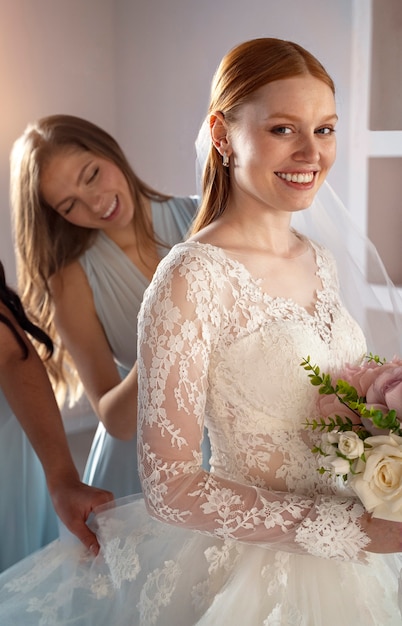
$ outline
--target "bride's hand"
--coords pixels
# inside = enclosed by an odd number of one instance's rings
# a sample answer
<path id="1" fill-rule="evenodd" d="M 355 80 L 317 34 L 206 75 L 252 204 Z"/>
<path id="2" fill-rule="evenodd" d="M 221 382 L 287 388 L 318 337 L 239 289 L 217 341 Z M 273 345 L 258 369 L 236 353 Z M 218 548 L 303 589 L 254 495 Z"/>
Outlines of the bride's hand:
<path id="1" fill-rule="evenodd" d="M 370 539 L 370 542 L 365 549 L 367 552 L 380 553 L 382 554 L 402 552 L 402 523 L 373 518 L 370 514 L 366 513 L 360 520 L 360 525 Z"/>

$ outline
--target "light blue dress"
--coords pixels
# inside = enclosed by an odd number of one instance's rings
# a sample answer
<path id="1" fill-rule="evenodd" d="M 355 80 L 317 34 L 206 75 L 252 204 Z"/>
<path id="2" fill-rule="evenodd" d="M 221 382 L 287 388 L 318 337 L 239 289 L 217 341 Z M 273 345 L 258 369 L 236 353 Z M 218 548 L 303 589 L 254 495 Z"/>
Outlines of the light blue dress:
<path id="1" fill-rule="evenodd" d="M 40 462 L 22 428 L 10 408 L 2 392 L 0 390 L 0 474 L 1 478 L 0 499 L 0 572 L 50 542 L 59 535 L 58 522 L 47 488 L 44 472 Z"/>
<path id="2" fill-rule="evenodd" d="M 137 359 L 137 317 L 144 293 L 150 282 L 115 243 L 101 231 L 94 244 L 79 260 L 85 272 L 92 290 L 96 310 L 109 342 L 122 377 L 126 375 Z M 82 480 L 88 484 L 112 491 L 116 498 L 140 492 L 141 487 L 138 475 L 137 462 L 136 437 L 129 441 L 123 441 L 110 436 L 100 422 L 94 438 Z M 152 217 L 155 236 L 170 247 L 184 239 L 198 208 L 199 197 L 191 197 L 176 197 L 163 202 L 152 202 Z M 158 253 L 162 259 L 170 249 L 161 246 Z M 205 439 L 204 457 L 209 459 L 209 445 Z"/>

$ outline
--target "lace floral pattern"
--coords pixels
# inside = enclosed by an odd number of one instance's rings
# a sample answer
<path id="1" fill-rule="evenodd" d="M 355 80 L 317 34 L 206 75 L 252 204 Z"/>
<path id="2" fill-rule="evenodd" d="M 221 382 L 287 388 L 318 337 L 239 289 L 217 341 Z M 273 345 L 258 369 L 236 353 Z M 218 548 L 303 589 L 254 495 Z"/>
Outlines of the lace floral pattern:
<path id="1" fill-rule="evenodd" d="M 307 354 L 327 371 L 338 371 L 345 362 L 360 361 L 367 349 L 360 329 L 341 306 L 332 258 L 320 248 L 313 246 L 321 288 L 317 293 L 314 311 L 310 313 L 288 300 L 270 298 L 242 265 L 214 247 L 186 242 L 175 247 L 159 267 L 154 282 L 147 291 L 139 321 L 141 338 L 138 452 L 145 497 L 134 496 L 97 512 L 96 521 L 101 553 L 93 561 L 80 546 L 56 542 L 0 578 L 0 623 L 48 626 L 67 623 L 82 626 L 209 626 L 220 624 L 264 626 L 298 626 L 352 624 L 399 626 L 402 618 L 397 607 L 398 555 L 375 555 L 362 551 L 369 541 L 357 523 L 363 509 L 341 480 L 317 473 L 317 458 L 311 452 L 315 434 L 303 427 L 305 419 L 316 414 L 315 392 L 299 363 Z M 200 444 L 206 420 L 212 447 L 211 473 L 203 471 Z"/>
<path id="2" fill-rule="evenodd" d="M 145 497 L 152 513 L 161 520 L 202 531 L 220 538 L 270 545 L 275 544 L 288 551 L 344 559 L 357 559 L 368 540 L 359 528 L 356 500 L 349 496 L 327 500 L 328 494 L 342 493 L 341 486 L 318 474 L 309 439 L 303 428 L 303 420 L 317 413 L 314 392 L 298 364 L 307 353 L 329 371 L 339 369 L 343 362 L 360 360 L 366 348 L 361 331 L 341 305 L 334 263 L 326 251 L 314 245 L 317 274 L 323 287 L 317 293 L 313 314 L 289 300 L 270 297 L 242 264 L 229 258 L 221 249 L 208 245 L 188 242 L 177 246 L 158 270 L 153 286 L 147 291 L 139 318 L 142 345 L 139 361 L 140 382 L 139 413 L 139 459 Z M 212 474 L 200 469 L 200 441 L 205 417 L 212 449 Z M 326 542 L 317 542 L 313 530 L 325 523 Z M 340 518 L 344 529 L 351 527 L 345 549 L 344 533 L 338 533 Z"/>

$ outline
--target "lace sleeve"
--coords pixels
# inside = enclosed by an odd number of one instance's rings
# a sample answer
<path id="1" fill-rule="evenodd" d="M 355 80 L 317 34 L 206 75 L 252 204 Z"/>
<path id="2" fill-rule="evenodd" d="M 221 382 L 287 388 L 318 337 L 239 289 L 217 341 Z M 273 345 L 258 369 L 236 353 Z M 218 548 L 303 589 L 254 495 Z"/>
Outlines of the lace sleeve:
<path id="1" fill-rule="evenodd" d="M 149 512 L 159 520 L 228 539 L 255 543 L 292 552 L 306 552 L 329 558 L 358 559 L 368 539 L 359 526 L 358 519 L 364 510 L 356 499 L 345 497 L 318 496 L 314 499 L 290 493 L 273 491 L 236 482 L 205 471 L 202 467 L 201 443 L 208 386 L 209 364 L 222 328 L 229 323 L 226 302 L 237 297 L 219 272 L 212 272 L 203 259 L 173 250 L 161 263 L 145 296 L 139 317 L 139 355 L 138 440 L 139 468 L 144 496 Z"/>

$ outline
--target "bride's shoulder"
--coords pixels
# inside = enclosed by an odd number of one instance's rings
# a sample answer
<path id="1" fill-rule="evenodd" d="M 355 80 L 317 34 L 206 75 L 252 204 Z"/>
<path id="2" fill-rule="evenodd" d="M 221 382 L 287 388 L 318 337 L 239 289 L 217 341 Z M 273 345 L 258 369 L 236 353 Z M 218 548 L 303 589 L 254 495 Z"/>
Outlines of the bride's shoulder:
<path id="1" fill-rule="evenodd" d="M 315 253 L 317 258 L 323 262 L 326 262 L 332 265 L 335 263 L 335 257 L 331 250 L 317 241 L 313 239 L 309 238 L 304 235 L 297 233 L 298 236 L 309 244 Z"/>
<path id="2" fill-rule="evenodd" d="M 187 266 L 191 263 L 196 263 L 197 261 L 201 263 L 209 263 L 213 264 L 225 256 L 223 251 L 220 247 L 207 243 L 202 242 L 195 239 L 189 239 L 173 246 L 163 262 L 172 265 L 180 265 L 182 264 Z"/>
<path id="3" fill-rule="evenodd" d="M 199 266 L 204 265 L 205 261 L 208 257 L 208 252 L 203 245 L 189 241 L 185 241 L 180 243 L 175 244 L 162 259 L 159 263 L 152 282 L 165 280 L 173 275 L 183 276 L 188 273 L 195 272 Z"/>

